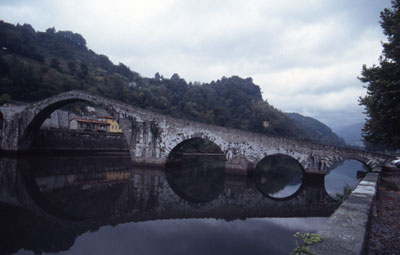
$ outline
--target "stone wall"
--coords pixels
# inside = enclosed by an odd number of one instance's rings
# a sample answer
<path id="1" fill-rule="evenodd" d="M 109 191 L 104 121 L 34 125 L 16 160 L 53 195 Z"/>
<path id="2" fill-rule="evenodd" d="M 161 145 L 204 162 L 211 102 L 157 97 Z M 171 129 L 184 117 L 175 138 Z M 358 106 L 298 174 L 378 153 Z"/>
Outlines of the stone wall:
<path id="1" fill-rule="evenodd" d="M 69 113 L 65 111 L 59 110 L 57 110 L 50 114 L 50 116 L 43 122 L 42 127 L 45 128 L 58 128 L 56 129 L 65 128 L 69 128 Z"/>
<path id="2" fill-rule="evenodd" d="M 105 133 L 86 132 L 73 130 L 61 130 L 41 129 L 32 144 L 32 151 L 52 151 L 56 150 L 73 151 L 123 151 L 127 152 L 129 150 L 123 134 Z"/>
<path id="3" fill-rule="evenodd" d="M 346 201 L 330 216 L 326 224 L 318 233 L 324 241 L 310 246 L 310 250 L 314 252 L 314 254 L 323 254 L 327 255 L 364 254 L 364 247 L 367 236 L 368 226 L 371 215 L 371 210 L 373 201 L 376 195 L 376 190 L 379 174 L 380 173 L 368 173 L 366 177 L 362 180 Z"/>

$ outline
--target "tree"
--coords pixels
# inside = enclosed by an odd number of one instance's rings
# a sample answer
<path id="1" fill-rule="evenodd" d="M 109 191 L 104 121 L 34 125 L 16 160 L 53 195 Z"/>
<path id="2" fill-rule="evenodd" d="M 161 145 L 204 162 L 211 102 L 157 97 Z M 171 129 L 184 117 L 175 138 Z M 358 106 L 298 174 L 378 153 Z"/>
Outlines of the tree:
<path id="1" fill-rule="evenodd" d="M 60 63 L 58 59 L 56 58 L 52 58 L 50 62 L 50 67 L 54 68 L 55 69 L 59 69 L 60 67 Z"/>
<path id="2" fill-rule="evenodd" d="M 80 70 L 81 70 L 80 74 L 82 78 L 85 78 L 88 74 L 88 72 L 89 70 L 87 65 L 83 63 L 81 63 L 80 66 Z"/>
<path id="3" fill-rule="evenodd" d="M 161 80 L 161 77 L 159 73 L 157 71 L 154 76 L 154 80 L 158 82 L 159 81 Z"/>
<path id="4" fill-rule="evenodd" d="M 360 80 L 368 85 L 364 85 L 367 89 L 367 95 L 359 100 L 360 104 L 365 106 L 367 117 L 366 123 L 363 130 L 363 136 L 368 143 L 377 144 L 382 144 L 391 149 L 400 148 L 400 7 L 400 0 L 392 0 L 392 9 L 385 8 L 381 13 L 381 21 L 380 23 L 384 33 L 387 37 L 388 41 L 383 44 L 383 48 L 382 55 L 379 60 L 379 65 L 374 65 L 370 67 L 363 66 Z"/>
<path id="5" fill-rule="evenodd" d="M 72 61 L 69 61 L 68 64 L 68 66 L 72 75 L 73 74 L 76 72 L 77 68 L 76 64 Z"/>
<path id="6" fill-rule="evenodd" d="M 55 34 L 56 30 L 55 27 L 51 27 L 53 28 L 48 28 L 46 31 L 46 33 L 53 34 Z"/>

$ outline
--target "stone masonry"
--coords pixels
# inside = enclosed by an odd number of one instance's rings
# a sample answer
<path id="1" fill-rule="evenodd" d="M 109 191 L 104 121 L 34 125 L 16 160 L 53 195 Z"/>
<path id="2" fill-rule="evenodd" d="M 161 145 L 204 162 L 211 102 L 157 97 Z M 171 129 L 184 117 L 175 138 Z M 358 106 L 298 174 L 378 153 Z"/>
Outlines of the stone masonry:
<path id="1" fill-rule="evenodd" d="M 319 173 L 324 174 L 328 168 L 336 162 L 346 159 L 357 159 L 372 168 L 381 167 L 390 157 L 386 155 L 359 150 L 325 145 L 281 137 L 277 137 L 205 124 L 197 122 L 175 118 L 150 111 L 82 91 L 69 91 L 38 102 L 22 106 L 0 107 L 0 119 L 2 119 L 0 150 L 18 152 L 28 150 L 41 125 L 51 113 L 63 106 L 76 102 L 89 102 L 103 108 L 118 121 L 127 142 L 133 161 L 148 164 L 164 164 L 171 150 L 180 143 L 193 138 L 201 138 L 210 140 L 220 147 L 226 157 L 228 168 L 239 169 L 251 169 L 266 156 L 276 154 L 283 154 L 295 158 L 308 173 Z"/>

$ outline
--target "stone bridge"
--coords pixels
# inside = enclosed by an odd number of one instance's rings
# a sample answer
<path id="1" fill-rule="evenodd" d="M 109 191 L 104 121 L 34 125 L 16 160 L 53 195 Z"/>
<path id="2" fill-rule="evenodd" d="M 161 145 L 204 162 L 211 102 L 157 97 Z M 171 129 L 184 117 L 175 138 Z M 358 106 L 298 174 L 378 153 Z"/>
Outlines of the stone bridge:
<path id="1" fill-rule="evenodd" d="M 134 162 L 148 164 L 163 165 L 166 161 L 170 152 L 178 145 L 183 142 L 195 138 L 207 139 L 215 143 L 222 150 L 226 157 L 227 168 L 240 170 L 251 169 L 266 156 L 277 154 L 287 155 L 297 160 L 307 173 L 326 173 L 326 170 L 336 162 L 347 159 L 353 159 L 361 161 L 371 168 L 380 167 L 391 157 L 385 155 L 359 150 L 325 145 L 281 137 L 277 137 L 222 127 L 171 117 L 82 91 L 69 91 L 38 102 L 15 107 L 0 107 L 1 151 L 21 152 L 29 150 L 31 144 L 41 125 L 50 114 L 57 109 L 69 104 L 77 102 L 87 102 L 103 108 L 118 121 L 128 144 L 130 153 Z"/>

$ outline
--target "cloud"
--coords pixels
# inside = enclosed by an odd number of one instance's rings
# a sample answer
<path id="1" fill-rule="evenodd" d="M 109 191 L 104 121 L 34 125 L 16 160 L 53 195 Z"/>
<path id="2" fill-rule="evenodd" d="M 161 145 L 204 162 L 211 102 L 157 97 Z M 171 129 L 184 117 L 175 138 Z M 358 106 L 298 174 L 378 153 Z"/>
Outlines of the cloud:
<path id="1" fill-rule="evenodd" d="M 177 72 L 188 81 L 208 82 L 224 76 L 238 75 L 244 77 L 253 77 L 254 82 L 262 87 L 263 95 L 270 103 L 284 111 L 293 111 L 312 114 L 311 116 L 328 120 L 329 124 L 338 123 L 342 119 L 351 122 L 362 120 L 362 108 L 358 106 L 357 98 L 365 93 L 361 83 L 357 80 L 363 64 L 370 66 L 376 62 L 381 52 L 381 41 L 385 39 L 379 24 L 379 12 L 386 7 L 390 7 L 390 0 L 353 1 L 337 0 L 284 0 L 280 1 L 248 0 L 195 1 L 191 0 L 116 0 L 58 1 L 42 0 L 36 1 L 18 0 L 10 1 L 0 2 L 0 16 L 6 21 L 14 23 L 30 23 L 35 28 L 42 31 L 49 27 L 55 26 L 57 30 L 71 30 L 81 34 L 86 38 L 89 47 L 98 53 L 107 55 L 115 63 L 121 62 L 145 76 L 153 76 L 157 71 L 167 77 Z"/>

